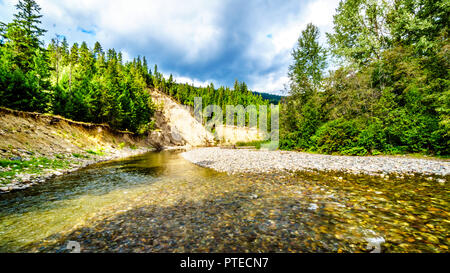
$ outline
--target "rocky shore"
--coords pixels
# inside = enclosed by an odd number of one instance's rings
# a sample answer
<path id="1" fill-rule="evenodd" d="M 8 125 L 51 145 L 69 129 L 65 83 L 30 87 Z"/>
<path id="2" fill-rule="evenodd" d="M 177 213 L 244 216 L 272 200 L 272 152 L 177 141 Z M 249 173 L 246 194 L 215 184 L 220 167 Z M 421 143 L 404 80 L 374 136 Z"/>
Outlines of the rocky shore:
<path id="1" fill-rule="evenodd" d="M 93 155 L 88 157 L 74 158 L 71 154 L 63 155 L 65 159 L 66 163 L 64 168 L 45 168 L 45 166 L 38 166 L 40 169 L 39 173 L 18 172 L 14 176 L 6 178 L 8 182 L 5 185 L 5 181 L 0 181 L 3 182 L 0 186 L 0 194 L 12 191 L 25 189 L 36 184 L 43 183 L 52 178 L 79 170 L 93 164 L 99 163 L 104 161 L 115 160 L 148 152 L 153 151 L 153 148 L 137 148 L 133 149 L 129 148 L 125 148 L 121 149 L 111 150 L 104 155 Z M 10 170 L 10 167 L 0 167 L 0 172 L 5 172 Z M 29 158 L 20 158 L 20 160 L 29 160 Z"/>
<path id="2" fill-rule="evenodd" d="M 35 184 L 44 182 L 53 177 L 72 172 L 98 162 L 127 157 L 157 149 L 162 149 L 167 146 L 181 145 L 183 143 L 174 143 L 166 131 L 162 132 L 160 127 L 145 136 L 139 136 L 128 132 L 115 130 L 104 124 L 94 124 L 75 121 L 59 116 L 30 112 L 24 112 L 0 107 L 0 193 L 8 192 L 27 188 Z"/>
<path id="3" fill-rule="evenodd" d="M 196 149 L 185 152 L 182 155 L 186 160 L 203 167 L 211 168 L 217 171 L 233 174 L 238 173 L 268 173 L 276 171 L 302 171 L 306 170 L 325 171 L 336 171 L 348 173 L 387 176 L 391 174 L 406 175 L 414 175 L 414 174 L 438 176 L 442 178 L 437 178 L 438 182 L 445 183 L 445 179 L 441 177 L 450 175 L 450 162 L 446 160 L 423 159 L 407 157 L 393 156 L 368 156 L 364 157 L 352 156 L 343 156 L 327 155 L 285 151 L 272 151 L 241 149 L 225 149 L 217 147 Z"/>

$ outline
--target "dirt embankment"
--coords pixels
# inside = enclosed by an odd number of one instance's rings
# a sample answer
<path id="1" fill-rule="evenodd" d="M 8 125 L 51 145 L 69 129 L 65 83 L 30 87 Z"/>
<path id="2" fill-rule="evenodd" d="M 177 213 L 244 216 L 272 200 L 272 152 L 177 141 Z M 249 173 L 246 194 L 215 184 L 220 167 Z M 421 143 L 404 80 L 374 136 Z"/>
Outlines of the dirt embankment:
<path id="1" fill-rule="evenodd" d="M 172 98 L 161 92 L 153 89 L 150 94 L 151 94 L 153 102 L 157 105 L 157 110 L 154 117 L 155 124 L 158 129 L 150 133 L 151 142 L 160 143 L 165 146 L 178 146 L 183 145 L 195 147 L 202 146 L 210 146 L 215 144 L 214 136 L 206 130 L 204 126 L 194 118 L 191 110 L 188 106 L 182 105 L 177 102 Z"/>
<path id="2" fill-rule="evenodd" d="M 216 127 L 215 136 L 210 132 L 198 121 L 193 117 L 193 108 L 179 103 L 167 95 L 157 90 L 151 90 L 152 99 L 158 107 L 157 111 L 154 118 L 156 126 L 159 130 L 152 132 L 150 138 L 154 143 L 161 143 L 166 146 L 175 146 L 184 145 L 196 147 L 203 146 L 213 146 L 216 144 L 235 144 L 238 142 L 245 142 L 258 141 L 263 139 L 264 133 L 255 128 L 241 127 L 236 126 L 220 125 Z"/>
<path id="3" fill-rule="evenodd" d="M 112 130 L 108 125 L 93 124 L 73 121 L 62 117 L 38 113 L 24 112 L 2 108 L 0 108 L 0 158 L 8 158 L 12 156 L 19 156 L 25 158 L 32 156 L 54 156 L 58 154 L 75 153 L 83 154 L 87 151 L 97 151 L 106 153 L 118 149 L 129 147 L 149 147 L 150 145 L 146 138 L 136 137 L 131 133 Z"/>
<path id="4" fill-rule="evenodd" d="M 100 161 L 128 156 L 153 149 L 148 137 L 139 137 L 127 132 L 115 131 L 107 125 L 100 125 L 73 121 L 59 116 L 28 112 L 23 112 L 4 108 L 0 108 L 0 192 L 25 188 L 35 183 L 44 182 L 47 178 L 63 173 Z"/>
<path id="5" fill-rule="evenodd" d="M 58 116 L 29 112 L 18 111 L 0 107 L 0 193 L 28 187 L 33 184 L 43 182 L 51 177 L 72 171 L 84 166 L 100 161 L 124 157 L 148 151 L 152 149 L 161 149 L 171 147 L 185 148 L 189 147 L 210 146 L 221 143 L 233 143 L 244 140 L 250 141 L 259 139 L 259 135 L 248 128 L 225 128 L 217 132 L 229 130 L 228 134 L 219 135 L 219 139 L 215 139 L 213 135 L 206 130 L 204 126 L 193 117 L 192 109 L 177 102 L 168 96 L 156 90 L 150 90 L 151 97 L 157 106 L 157 110 L 153 118 L 156 129 L 141 137 L 128 132 L 117 131 L 104 124 L 94 124 L 74 121 Z"/>

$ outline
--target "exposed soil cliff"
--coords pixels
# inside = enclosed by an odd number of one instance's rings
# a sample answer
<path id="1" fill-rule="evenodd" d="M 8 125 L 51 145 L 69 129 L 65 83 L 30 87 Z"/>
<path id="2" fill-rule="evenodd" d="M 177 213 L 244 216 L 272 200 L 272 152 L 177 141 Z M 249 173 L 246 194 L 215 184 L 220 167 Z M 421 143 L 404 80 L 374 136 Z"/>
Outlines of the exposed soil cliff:
<path id="1" fill-rule="evenodd" d="M 0 157 L 5 158 L 13 156 L 18 156 L 26 158 L 30 156 L 53 156 L 57 154 L 76 153 L 84 154 L 87 151 L 96 151 L 106 153 L 117 149 L 141 147 L 150 147 L 150 142 L 145 138 L 141 137 L 137 137 L 128 132 L 122 132 L 113 130 L 107 125 L 100 125 L 73 121 L 62 117 L 37 113 L 24 112 L 0 108 Z"/>
<path id="2" fill-rule="evenodd" d="M 221 125 L 216 127 L 216 139 L 210 132 L 206 130 L 204 126 L 193 117 L 193 108 L 180 104 L 168 96 L 154 89 L 151 93 L 153 101 L 158 105 L 158 110 L 154 116 L 156 127 L 160 129 L 151 133 L 150 140 L 154 145 L 175 146 L 183 145 L 196 147 L 197 146 L 210 146 L 216 144 L 234 144 L 238 142 L 248 142 L 262 140 L 264 134 L 255 128 Z"/>
<path id="3" fill-rule="evenodd" d="M 148 151 L 153 148 L 147 137 L 139 137 L 127 132 L 121 132 L 113 130 L 107 125 L 92 124 L 74 121 L 57 116 L 28 112 L 22 112 L 4 108 L 0 108 L 0 192 L 25 188 L 35 183 L 44 182 L 47 178 L 57 175 L 100 161 L 128 156 Z"/>
<path id="4" fill-rule="evenodd" d="M 129 132 L 122 132 L 111 129 L 108 125 L 87 123 L 74 121 L 58 116 L 0 108 L 0 192 L 25 188 L 33 184 L 42 182 L 53 176 L 62 174 L 96 162 L 133 155 L 155 149 L 161 149 L 171 147 L 187 147 L 210 146 L 220 143 L 235 143 L 239 141 L 247 141 L 258 140 L 257 130 L 232 126 L 217 128 L 218 135 L 217 140 L 193 116 L 192 111 L 188 106 L 181 105 L 168 96 L 154 89 L 151 93 L 153 100 L 157 106 L 157 110 L 153 119 L 156 129 L 144 136 L 137 136 Z"/>
<path id="5" fill-rule="evenodd" d="M 193 117 L 191 109 L 187 106 L 181 105 L 168 96 L 158 91 L 153 90 L 151 93 L 153 101 L 157 104 L 158 108 L 154 118 L 156 126 L 158 129 L 150 134 L 150 141 L 156 145 L 171 146 L 208 146 L 212 145 L 215 143 L 213 135 L 206 130 L 200 122 L 199 122 Z"/>

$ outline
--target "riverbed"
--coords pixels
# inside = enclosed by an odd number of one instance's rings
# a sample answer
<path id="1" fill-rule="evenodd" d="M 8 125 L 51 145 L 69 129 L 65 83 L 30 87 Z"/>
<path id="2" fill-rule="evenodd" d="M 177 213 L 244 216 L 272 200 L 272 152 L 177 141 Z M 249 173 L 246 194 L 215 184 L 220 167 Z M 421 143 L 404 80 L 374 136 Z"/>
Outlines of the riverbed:
<path id="1" fill-rule="evenodd" d="M 210 147 L 190 150 L 183 153 L 182 156 L 193 163 L 203 167 L 211 168 L 215 170 L 232 174 L 239 173 L 270 173 L 276 171 L 309 171 L 313 170 L 322 171 L 339 171 L 348 173 L 359 174 L 375 175 L 383 177 L 390 175 L 400 176 L 417 174 L 422 175 L 430 175 L 429 179 L 433 179 L 433 175 L 441 177 L 446 177 L 450 176 L 450 160 L 446 159 L 428 158 L 416 158 L 404 156 L 349 156 L 318 154 L 303 152 L 285 151 L 275 150 L 277 151 L 249 149 L 233 149 L 217 147 Z M 440 183 L 446 183 L 445 179 L 440 178 Z"/>
<path id="2" fill-rule="evenodd" d="M 149 153 L 120 160 L 99 163 L 24 190 L 0 195 L 0 252 L 68 252 L 67 245 L 69 241 L 79 242 L 82 252 L 366 252 L 374 250 L 373 242 L 379 243 L 381 252 L 448 252 L 450 223 L 449 206 L 450 189 L 447 183 L 438 183 L 436 179 L 430 180 L 427 176 L 415 175 L 399 178 L 384 178 L 362 174 L 310 171 L 290 172 L 278 170 L 270 173 L 251 173 L 229 174 L 198 166 L 186 160 L 175 150 Z"/>

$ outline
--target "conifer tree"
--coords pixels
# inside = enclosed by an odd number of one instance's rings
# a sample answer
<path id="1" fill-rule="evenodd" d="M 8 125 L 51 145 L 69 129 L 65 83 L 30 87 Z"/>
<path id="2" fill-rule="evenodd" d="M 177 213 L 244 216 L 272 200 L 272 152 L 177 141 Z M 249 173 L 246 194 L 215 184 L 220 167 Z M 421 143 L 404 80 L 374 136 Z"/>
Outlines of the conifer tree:
<path id="1" fill-rule="evenodd" d="M 73 69 L 76 64 L 77 64 L 79 56 L 78 49 L 78 45 L 76 42 L 72 47 L 70 51 L 69 60 L 70 73 L 69 80 L 69 92 L 71 95 L 72 91 L 72 79 Z"/>

